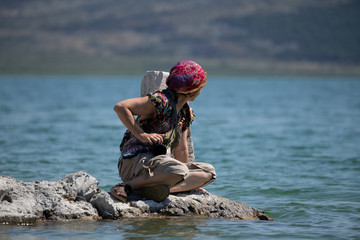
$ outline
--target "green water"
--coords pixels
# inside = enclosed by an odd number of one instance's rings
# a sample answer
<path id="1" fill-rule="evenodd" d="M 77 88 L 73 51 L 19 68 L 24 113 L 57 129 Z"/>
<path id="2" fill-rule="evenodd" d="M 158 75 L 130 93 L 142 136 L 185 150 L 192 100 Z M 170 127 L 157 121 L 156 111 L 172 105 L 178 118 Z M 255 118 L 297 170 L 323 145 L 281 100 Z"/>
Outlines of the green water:
<path id="1" fill-rule="evenodd" d="M 196 160 L 213 164 L 217 171 L 218 179 L 206 188 L 209 192 L 264 210 L 275 222 L 196 218 L 172 218 L 60 223 L 38 223 L 26 226 L 0 225 L 0 239 L 62 239 L 66 238 L 85 239 L 91 238 L 112 239 L 337 239 L 359 239 L 360 229 L 360 78 L 313 78 L 309 77 L 289 78 L 209 78 L 208 84 L 195 102 L 191 103 L 196 115 L 192 128 Z M 0 80 L 0 175 L 6 175 L 25 181 L 44 180 L 55 181 L 70 173 L 82 170 L 88 172 L 100 181 L 100 187 L 107 190 L 119 181 L 116 166 L 119 153 L 118 146 L 125 130 L 112 109 L 117 102 L 126 98 L 139 96 L 141 77 L 38 77 L 34 76 L 14 77 L 2 76 Z"/>

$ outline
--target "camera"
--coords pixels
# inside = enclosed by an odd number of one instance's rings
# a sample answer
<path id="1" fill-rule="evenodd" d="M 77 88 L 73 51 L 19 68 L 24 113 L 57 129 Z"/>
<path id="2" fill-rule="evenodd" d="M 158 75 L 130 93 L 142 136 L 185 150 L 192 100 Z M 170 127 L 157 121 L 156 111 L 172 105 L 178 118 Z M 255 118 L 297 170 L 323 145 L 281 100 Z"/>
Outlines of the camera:
<path id="1" fill-rule="evenodd" d="M 152 146 L 152 152 L 155 156 L 162 155 L 166 155 L 167 151 L 167 147 L 163 144 L 155 144 L 157 145 Z"/>

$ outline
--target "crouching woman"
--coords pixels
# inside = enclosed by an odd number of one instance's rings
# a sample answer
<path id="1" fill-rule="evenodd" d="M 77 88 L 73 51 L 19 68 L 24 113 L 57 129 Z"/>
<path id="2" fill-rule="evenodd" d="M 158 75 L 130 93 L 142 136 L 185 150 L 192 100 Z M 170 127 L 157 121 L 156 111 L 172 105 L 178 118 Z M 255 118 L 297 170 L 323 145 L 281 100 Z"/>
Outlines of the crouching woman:
<path id="1" fill-rule="evenodd" d="M 137 191 L 141 197 L 154 200 L 160 202 L 167 198 L 170 193 L 183 192 L 201 188 L 215 180 L 216 176 L 214 167 L 207 163 L 189 162 L 187 138 L 188 129 L 194 119 L 194 114 L 187 101 L 194 101 L 200 94 L 207 81 L 206 73 L 195 61 L 179 61 L 171 70 L 166 82 L 168 88 L 153 92 L 144 97 L 124 100 L 116 104 L 114 109 L 121 121 L 127 129 L 120 147 L 121 153 L 118 164 L 119 174 L 123 182 L 114 186 L 111 190 L 112 195 L 125 203 L 128 197 L 133 191 Z"/>

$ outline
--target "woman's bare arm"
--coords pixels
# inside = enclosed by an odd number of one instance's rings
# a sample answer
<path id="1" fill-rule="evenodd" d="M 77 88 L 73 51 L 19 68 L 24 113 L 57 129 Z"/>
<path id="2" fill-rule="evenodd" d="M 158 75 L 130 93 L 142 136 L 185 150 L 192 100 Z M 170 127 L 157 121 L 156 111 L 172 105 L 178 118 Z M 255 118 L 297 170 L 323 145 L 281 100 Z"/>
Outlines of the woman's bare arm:
<path id="1" fill-rule="evenodd" d="M 173 151 L 173 152 L 175 159 L 176 159 L 184 163 L 188 163 L 189 159 L 189 154 L 188 149 L 187 138 L 188 130 L 184 130 L 186 131 L 182 132 L 179 144 L 178 145 Z"/>
<path id="2" fill-rule="evenodd" d="M 154 116 L 156 112 L 155 106 L 153 104 L 150 100 L 150 98 L 146 96 L 146 97 L 137 98 L 129 99 L 119 102 L 114 106 L 114 110 L 117 114 L 119 118 L 127 129 L 138 139 L 143 143 L 154 144 L 158 144 L 163 142 L 163 134 L 149 133 L 145 133 L 141 127 L 135 122 L 134 115 L 137 115 L 144 119 L 150 118 Z"/>

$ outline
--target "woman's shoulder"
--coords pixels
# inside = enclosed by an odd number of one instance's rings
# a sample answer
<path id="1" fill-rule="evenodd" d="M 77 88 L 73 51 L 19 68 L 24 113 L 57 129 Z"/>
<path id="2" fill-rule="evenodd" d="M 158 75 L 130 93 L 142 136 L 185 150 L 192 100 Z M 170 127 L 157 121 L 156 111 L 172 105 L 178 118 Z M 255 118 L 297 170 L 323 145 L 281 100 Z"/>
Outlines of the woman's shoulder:
<path id="1" fill-rule="evenodd" d="M 176 97 L 176 94 L 172 91 L 168 89 L 165 89 L 161 90 L 157 90 L 153 92 L 146 94 L 152 99 L 159 99 L 167 102 L 170 101 Z"/>
<path id="2" fill-rule="evenodd" d="M 168 101 L 168 100 L 165 94 L 163 94 L 163 92 L 159 90 L 157 90 L 153 92 L 147 94 L 149 97 L 151 101 L 156 102 L 162 102 L 164 103 Z"/>
<path id="3" fill-rule="evenodd" d="M 150 99 L 153 103 L 157 109 L 161 109 L 166 111 L 171 109 L 171 102 L 174 101 L 174 100 L 176 96 L 173 91 L 172 91 L 168 89 L 163 89 L 165 90 L 157 90 L 153 92 L 148 94 L 148 95 Z"/>

